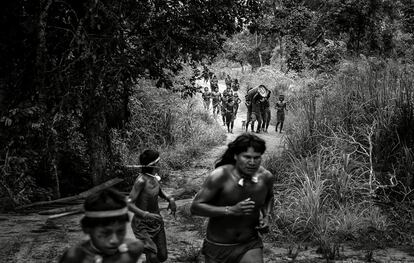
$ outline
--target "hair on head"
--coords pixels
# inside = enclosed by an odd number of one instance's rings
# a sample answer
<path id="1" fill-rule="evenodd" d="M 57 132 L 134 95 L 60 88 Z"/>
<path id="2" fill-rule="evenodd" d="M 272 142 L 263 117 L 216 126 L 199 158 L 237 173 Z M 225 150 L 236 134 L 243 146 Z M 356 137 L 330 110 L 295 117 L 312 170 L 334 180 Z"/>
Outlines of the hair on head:
<path id="1" fill-rule="evenodd" d="M 236 155 L 247 151 L 249 147 L 253 147 L 254 151 L 258 152 L 262 154 L 265 152 L 266 148 L 265 141 L 259 137 L 253 134 L 245 133 L 240 135 L 232 142 L 228 144 L 228 148 L 218 161 L 217 161 L 215 166 L 216 168 L 223 165 L 230 164 L 235 164 L 234 154 Z"/>
<path id="2" fill-rule="evenodd" d="M 159 152 L 155 150 L 148 149 L 143 152 L 142 152 L 140 156 L 139 155 L 140 164 L 143 165 L 142 170 L 143 173 L 152 173 L 154 168 L 155 167 L 145 167 L 145 165 L 147 165 L 154 161 L 160 156 Z"/>
<path id="3" fill-rule="evenodd" d="M 101 191 L 97 193 L 91 195 L 87 197 L 84 203 L 84 211 L 111 211 L 121 209 L 127 207 L 126 199 L 124 195 L 114 189 L 110 188 Z M 84 216 L 81 221 L 82 228 L 92 228 L 98 226 L 104 226 L 109 225 L 116 222 L 128 222 L 129 218 L 128 214 L 124 214 L 119 216 L 96 218 L 93 218 Z"/>

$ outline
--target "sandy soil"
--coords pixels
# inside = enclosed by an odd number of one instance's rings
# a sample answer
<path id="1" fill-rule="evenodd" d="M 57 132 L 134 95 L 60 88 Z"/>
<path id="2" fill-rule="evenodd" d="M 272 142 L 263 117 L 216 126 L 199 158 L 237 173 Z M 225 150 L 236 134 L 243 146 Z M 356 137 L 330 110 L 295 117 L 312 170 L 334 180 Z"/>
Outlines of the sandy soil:
<path id="1" fill-rule="evenodd" d="M 59 256 L 65 248 L 77 242 L 84 237 L 79 225 L 80 215 L 69 216 L 53 220 L 47 220 L 47 216 L 34 215 L 0 214 L 0 262 L 37 262 L 41 263 L 50 262 L 56 262 Z M 161 211 L 165 221 L 169 253 L 169 258 L 166 262 L 204 262 L 199 252 L 204 234 L 206 219 L 198 217 L 192 217 L 189 212 L 189 202 L 182 202 L 178 209 L 176 219 L 165 210 Z M 202 158 L 194 162 L 190 169 L 183 171 L 175 171 L 170 174 L 176 179 L 170 181 L 164 188 L 169 192 L 173 192 L 178 186 L 176 182 L 180 182 L 180 187 L 185 186 L 197 190 L 213 167 L 214 162 L 224 151 L 227 143 L 243 132 L 241 128 L 241 120 L 246 118 L 243 108 L 235 122 L 234 134 L 228 134 L 225 144 L 212 149 Z M 299 247 L 294 244 L 277 244 L 270 242 L 265 242 L 264 256 L 266 262 L 327 262 L 321 255 L 316 253 L 316 247 Z M 400 250 L 390 248 L 374 251 L 373 258 L 378 262 L 414 262 L 414 254 Z M 259 134 L 267 143 L 268 152 L 280 152 L 283 142 L 283 134 L 275 133 L 274 126 L 270 126 L 269 133 Z M 354 251 L 349 246 L 343 246 L 340 251 L 341 259 L 330 262 L 365 262 L 366 251 Z M 128 236 L 133 238 L 132 232 L 129 228 Z M 220 88 L 223 89 L 224 83 L 220 82 Z"/>

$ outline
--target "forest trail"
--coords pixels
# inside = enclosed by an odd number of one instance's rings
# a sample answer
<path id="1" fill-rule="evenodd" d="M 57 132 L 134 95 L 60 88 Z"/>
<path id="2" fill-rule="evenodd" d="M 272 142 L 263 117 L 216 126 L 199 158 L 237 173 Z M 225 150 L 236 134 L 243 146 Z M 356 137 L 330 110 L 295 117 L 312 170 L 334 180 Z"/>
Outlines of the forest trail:
<path id="1" fill-rule="evenodd" d="M 56 262 L 65 248 L 78 242 L 85 237 L 81 230 L 79 223 L 82 215 L 75 215 L 64 217 L 50 221 L 47 217 L 35 214 L 27 215 L 0 214 L 0 263 L 13 262 L 24 262 L 33 263 Z M 166 263 L 187 262 L 204 262 L 200 250 L 204 236 L 206 219 L 201 217 L 192 217 L 189 211 L 190 201 L 185 202 L 179 201 L 181 205 L 177 209 L 176 219 L 165 210 L 160 211 L 165 220 L 169 257 Z M 167 188 L 163 185 L 164 189 L 170 193 L 179 188 L 198 189 L 213 167 L 215 161 L 224 151 L 228 143 L 232 141 L 243 132 L 241 122 L 247 117 L 243 100 L 239 112 L 235 122 L 234 133 L 227 133 L 226 141 L 220 146 L 212 148 L 201 158 L 195 161 L 189 169 L 171 172 Z M 315 262 L 328 262 L 320 254 L 316 253 L 316 247 L 295 244 L 288 241 L 281 243 L 271 242 L 266 235 L 264 241 L 264 254 L 265 262 L 300 262 L 304 263 Z M 414 256 L 401 250 L 393 249 L 383 249 L 374 251 L 375 262 L 414 262 Z M 283 147 L 284 134 L 275 133 L 274 126 L 269 126 L 269 133 L 261 133 L 257 135 L 266 141 L 267 149 L 266 154 L 279 153 Z M 356 251 L 348 246 L 343 246 L 340 251 L 341 259 L 329 262 L 365 262 L 366 251 Z M 127 237 L 134 238 L 132 231 L 128 225 Z M 225 87 L 224 82 L 220 81 L 219 84 L 221 92 Z M 243 99 L 244 95 L 239 90 L 239 95 Z M 221 117 L 218 122 L 222 124 Z"/>
<path id="2" fill-rule="evenodd" d="M 189 210 L 189 202 L 178 208 L 176 220 L 164 210 L 162 212 L 165 222 L 169 255 L 167 262 L 203 262 L 202 257 L 199 253 L 204 235 L 203 231 L 205 230 L 206 219 L 199 217 L 191 217 Z M 234 125 L 233 133 L 227 133 L 226 141 L 221 145 L 211 149 L 201 158 L 193 163 L 192 168 L 185 171 L 178 171 L 173 174 L 175 181 L 181 182 L 186 181 L 185 185 L 190 186 L 200 187 L 205 179 L 213 168 L 215 161 L 223 154 L 227 147 L 227 144 L 234 140 L 236 137 L 244 132 L 242 128 L 242 120 L 246 120 L 246 109 L 244 105 L 244 95 L 239 90 L 239 96 L 242 100 Z M 275 127 L 271 125 L 268 133 L 259 133 L 257 135 L 266 141 L 267 150 L 265 154 L 271 154 L 279 151 L 282 144 L 284 134 L 276 133 Z M 216 119 L 223 129 L 227 131 L 226 127 L 224 126 L 220 114 Z M 224 81 L 220 80 L 218 85 L 221 93 L 225 88 Z M 210 85 L 202 81 L 196 82 L 201 86 Z M 133 236 L 132 230 L 128 228 L 128 236 L 132 238 Z M 209 113 L 212 114 L 211 108 Z M 174 190 L 170 188 L 169 191 Z"/>

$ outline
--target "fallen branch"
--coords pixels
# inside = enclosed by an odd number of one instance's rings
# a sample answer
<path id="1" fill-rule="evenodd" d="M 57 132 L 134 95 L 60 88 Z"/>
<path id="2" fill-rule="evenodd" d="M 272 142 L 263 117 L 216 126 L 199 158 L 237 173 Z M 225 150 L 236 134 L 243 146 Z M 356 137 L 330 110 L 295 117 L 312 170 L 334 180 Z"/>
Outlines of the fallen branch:
<path id="1" fill-rule="evenodd" d="M 77 195 L 58 199 L 49 201 L 45 201 L 37 202 L 17 207 L 16 206 L 16 210 L 21 210 L 29 208 L 36 206 L 42 206 L 54 204 L 62 204 L 66 203 L 67 204 L 71 202 L 76 200 L 83 199 L 90 195 L 113 186 L 123 181 L 123 179 L 119 178 L 114 178 L 104 183 L 94 187 Z"/>
<path id="2" fill-rule="evenodd" d="M 78 204 L 80 205 L 76 205 L 64 207 L 51 209 L 39 211 L 38 214 L 43 215 L 52 215 L 69 212 L 76 211 L 83 208 L 83 204 Z"/>

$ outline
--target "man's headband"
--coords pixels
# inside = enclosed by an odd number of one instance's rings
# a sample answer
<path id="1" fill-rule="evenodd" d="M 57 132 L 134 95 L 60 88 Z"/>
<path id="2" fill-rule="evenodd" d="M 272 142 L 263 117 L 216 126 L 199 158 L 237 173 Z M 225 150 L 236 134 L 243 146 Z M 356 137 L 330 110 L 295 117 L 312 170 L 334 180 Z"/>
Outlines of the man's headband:
<path id="1" fill-rule="evenodd" d="M 94 218 L 104 218 L 120 216 L 127 214 L 128 214 L 128 208 L 126 207 L 123 208 L 115 210 L 101 211 L 85 211 L 85 217 Z"/>
<path id="2" fill-rule="evenodd" d="M 158 157 L 158 158 L 148 164 L 144 165 L 126 165 L 126 167 L 130 168 L 134 168 L 149 167 L 158 167 L 153 165 L 160 161 L 160 157 Z"/>

